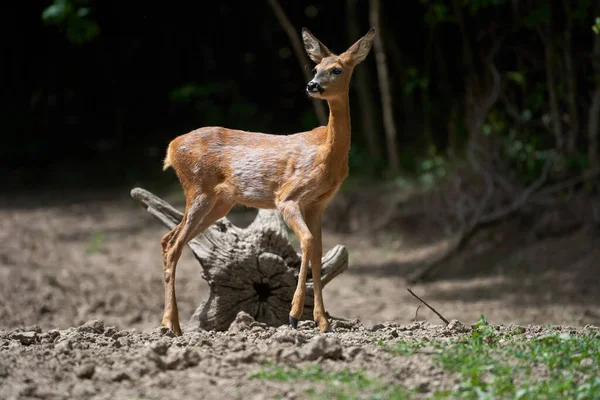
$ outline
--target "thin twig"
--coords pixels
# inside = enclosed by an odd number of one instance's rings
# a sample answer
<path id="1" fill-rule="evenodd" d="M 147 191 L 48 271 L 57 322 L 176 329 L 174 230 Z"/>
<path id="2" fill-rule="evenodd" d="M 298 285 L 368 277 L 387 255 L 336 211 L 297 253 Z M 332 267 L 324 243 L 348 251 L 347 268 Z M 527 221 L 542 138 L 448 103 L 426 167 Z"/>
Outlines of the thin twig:
<path id="1" fill-rule="evenodd" d="M 436 310 L 421 298 L 412 291 L 410 287 L 406 289 L 408 290 L 407 291 L 416 298 L 423 304 L 436 314 L 447 326 L 450 322 L 445 318 Z"/>
<path id="2" fill-rule="evenodd" d="M 546 160 L 546 161 L 541 174 L 539 178 L 524 190 L 519 197 L 508 206 L 485 215 L 481 216 L 477 222 L 481 224 L 488 224 L 490 223 L 506 217 L 519 210 L 525 204 L 532 194 L 541 188 L 547 180 L 548 175 L 551 168 L 554 164 L 550 158 Z"/>
<path id="3" fill-rule="evenodd" d="M 421 309 L 422 304 L 419 304 L 417 308 L 416 309 L 415 313 L 414 322 L 417 322 L 418 314 L 420 307 Z"/>
<path id="4" fill-rule="evenodd" d="M 586 181 L 594 179 L 600 175 L 600 167 L 597 167 L 584 172 L 580 175 L 563 181 L 553 185 L 548 186 L 538 191 L 537 194 L 541 196 L 546 196 L 570 188 Z"/>
<path id="5" fill-rule="evenodd" d="M 484 214 L 495 192 L 495 188 L 494 181 L 491 174 L 483 168 L 483 165 L 477 160 L 472 151 L 469 151 L 470 162 L 474 169 L 480 171 L 482 178 L 486 181 L 487 191 L 482 200 L 476 208 L 471 218 L 466 223 L 457 237 L 445 252 L 408 276 L 409 282 L 414 283 L 422 280 L 455 254 L 464 248 L 470 239 L 481 229 L 503 219 L 507 218 L 520 210 L 543 185 L 546 181 L 550 170 L 553 165 L 553 160 L 549 158 L 544 165 L 543 170 L 539 178 L 529 186 L 525 188 L 517 198 L 507 206 L 490 213 Z"/>

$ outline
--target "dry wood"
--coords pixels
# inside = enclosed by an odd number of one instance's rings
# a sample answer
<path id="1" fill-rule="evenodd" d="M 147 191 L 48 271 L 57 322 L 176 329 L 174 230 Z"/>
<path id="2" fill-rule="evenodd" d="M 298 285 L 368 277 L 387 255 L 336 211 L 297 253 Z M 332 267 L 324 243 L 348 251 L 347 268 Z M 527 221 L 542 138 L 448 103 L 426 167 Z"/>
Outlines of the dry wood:
<path id="1" fill-rule="evenodd" d="M 476 202 L 471 217 L 463 221 L 463 227 L 445 251 L 408 276 L 409 282 L 417 282 L 426 278 L 443 263 L 463 248 L 479 229 L 485 225 L 499 220 L 516 211 L 539 186 L 535 186 L 530 192 L 528 187 L 525 192 L 525 198 L 519 196 L 515 202 L 503 212 L 492 215 L 485 214 L 490 205 L 496 191 L 494 175 L 486 163 L 480 160 L 490 155 L 481 147 L 480 142 L 490 142 L 480 133 L 490 111 L 500 97 L 502 90 L 502 81 L 498 70 L 494 63 L 494 58 L 499 49 L 502 39 L 495 39 L 484 60 L 487 67 L 488 77 L 485 73 L 480 77 L 473 73 L 468 78 L 466 87 L 467 95 L 466 109 L 469 138 L 467 153 L 471 169 L 479 174 L 485 183 L 486 189 L 480 201 Z M 467 215 L 462 208 L 457 215 Z M 484 157 L 478 157 L 476 152 L 482 153 Z M 461 201 L 458 206 L 464 208 Z M 546 179 L 547 171 L 542 179 Z"/>
<path id="2" fill-rule="evenodd" d="M 551 202 L 553 201 L 546 198 L 553 194 L 565 190 L 570 189 L 579 184 L 583 183 L 587 181 L 593 180 L 600 176 L 600 167 L 596 167 L 586 171 L 579 175 L 565 180 L 552 185 L 547 186 L 537 192 L 534 201 L 545 202 Z"/>
<path id="3" fill-rule="evenodd" d="M 436 314 L 447 326 L 450 322 L 444 317 L 434 308 L 413 292 L 410 287 L 406 289 L 408 290 L 407 291 L 416 298 L 423 304 Z M 415 315 L 415 319 L 416 321 L 416 317 Z"/>
<path id="4" fill-rule="evenodd" d="M 509 205 L 490 212 L 486 212 L 496 190 L 495 188 L 493 175 L 482 167 L 473 155 L 470 162 L 481 174 L 486 183 L 486 192 L 478 204 L 473 214 L 468 220 L 463 228 L 444 252 L 418 269 L 408 276 L 408 280 L 413 283 L 424 280 L 430 276 L 434 271 L 465 247 L 469 240 L 481 229 L 487 226 L 507 218 L 523 208 L 536 192 L 539 191 L 547 180 L 549 172 L 553 164 L 552 160 L 549 158 L 545 164 L 543 170 L 538 179 L 529 186 L 522 190 Z"/>
<path id="5" fill-rule="evenodd" d="M 221 219 L 187 244 L 201 265 L 203 278 L 207 280 L 210 290 L 209 297 L 199 306 L 189 322 L 186 330 L 226 330 L 239 312 L 244 311 L 251 315 L 258 321 L 273 326 L 277 326 L 288 323 L 289 308 L 296 286 L 301 259 L 289 241 L 286 227 L 277 210 L 260 210 L 252 224 L 244 229 L 235 226 L 226 218 Z M 131 196 L 142 204 L 150 214 L 159 220 L 162 224 L 171 229 L 181 221 L 183 214 L 168 203 L 151 193 L 141 188 L 134 188 L 131 192 Z M 348 252 L 344 246 L 338 245 L 329 251 L 322 259 L 323 273 L 322 282 L 324 286 L 348 268 Z M 308 281 L 307 292 L 303 318 L 312 319 L 313 305 L 313 295 L 312 282 Z"/>
<path id="6" fill-rule="evenodd" d="M 412 321 L 417 322 L 418 314 L 419 311 L 422 305 L 423 304 L 419 304 L 416 309 L 415 312 L 414 320 Z"/>

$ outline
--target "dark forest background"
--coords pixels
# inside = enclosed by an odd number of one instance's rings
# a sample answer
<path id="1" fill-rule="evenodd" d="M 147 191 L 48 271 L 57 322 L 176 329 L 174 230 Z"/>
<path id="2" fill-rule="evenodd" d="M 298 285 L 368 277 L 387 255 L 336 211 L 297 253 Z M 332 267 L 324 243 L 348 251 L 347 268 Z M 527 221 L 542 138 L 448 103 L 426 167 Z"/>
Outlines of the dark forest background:
<path id="1" fill-rule="evenodd" d="M 362 0 L 330 1 L 232 1 L 181 3 L 58 0 L 22 2 L 7 14 L 2 55 L 2 146 L 3 190 L 81 188 L 131 185 L 141 182 L 173 181 L 173 177 L 161 171 L 165 148 L 171 139 L 194 128 L 211 125 L 282 134 L 311 129 L 322 122 L 304 91 L 306 74 L 313 66 L 297 57 L 288 30 L 299 36 L 301 27 L 307 27 L 331 49 L 340 53 L 374 25 L 380 38 L 379 57 L 374 50 L 356 70 L 351 89 L 353 140 L 350 161 L 352 178 L 403 182 L 409 179 L 428 185 L 444 179 L 461 160 L 471 160 L 471 167 L 486 164 L 468 157 L 477 150 L 519 183 L 535 182 L 551 159 L 552 179 L 561 181 L 597 168 L 600 107 L 600 38 L 593 28 L 600 13 L 600 1 L 416 0 L 396 1 Z"/>

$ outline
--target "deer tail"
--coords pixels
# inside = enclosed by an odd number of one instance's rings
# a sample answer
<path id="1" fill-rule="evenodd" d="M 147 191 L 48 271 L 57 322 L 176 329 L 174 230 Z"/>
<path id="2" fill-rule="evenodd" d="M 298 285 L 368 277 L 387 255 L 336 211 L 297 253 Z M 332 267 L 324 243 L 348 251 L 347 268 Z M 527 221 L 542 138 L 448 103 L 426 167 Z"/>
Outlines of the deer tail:
<path id="1" fill-rule="evenodd" d="M 163 163 L 163 171 L 167 170 L 168 168 L 172 166 L 171 161 L 172 145 L 172 141 L 167 148 L 166 156 Z"/>

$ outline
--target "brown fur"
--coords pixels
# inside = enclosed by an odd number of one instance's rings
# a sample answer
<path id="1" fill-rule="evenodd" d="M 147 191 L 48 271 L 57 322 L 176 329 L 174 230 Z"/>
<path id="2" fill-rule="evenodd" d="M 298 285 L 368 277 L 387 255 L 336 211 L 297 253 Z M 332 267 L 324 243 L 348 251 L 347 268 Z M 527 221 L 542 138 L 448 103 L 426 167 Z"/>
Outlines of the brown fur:
<path id="1" fill-rule="evenodd" d="M 275 135 L 242 131 L 219 127 L 205 127 L 177 137 L 169 144 L 163 167 L 174 169 L 185 193 L 186 207 L 182 222 L 162 239 L 165 286 L 165 307 L 162 323 L 177 335 L 181 334 L 175 296 L 175 268 L 183 248 L 192 238 L 229 212 L 236 203 L 258 208 L 277 208 L 300 241 L 302 249 L 302 264 L 290 316 L 299 320 L 303 310 L 308 262 L 312 263 L 315 299 L 314 318 L 323 332 L 330 328 L 325 315 L 320 277 L 322 252 L 321 235 L 321 220 L 322 212 L 348 174 L 348 153 L 350 149 L 350 115 L 348 99 L 348 90 L 353 68 L 366 57 L 374 34 L 372 30 L 340 56 L 333 54 L 307 30 L 303 30 L 304 45 L 309 55 L 317 64 L 315 79 L 325 90 L 319 94 L 310 93 L 329 102 L 330 114 L 328 125 L 292 135 Z M 331 74 L 333 67 L 343 69 L 340 75 Z"/>

